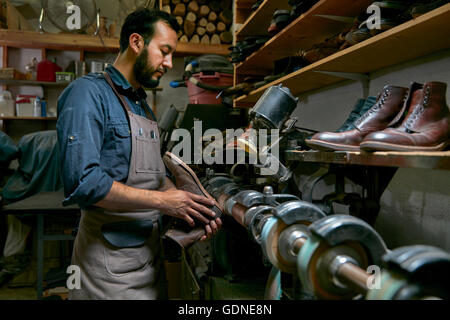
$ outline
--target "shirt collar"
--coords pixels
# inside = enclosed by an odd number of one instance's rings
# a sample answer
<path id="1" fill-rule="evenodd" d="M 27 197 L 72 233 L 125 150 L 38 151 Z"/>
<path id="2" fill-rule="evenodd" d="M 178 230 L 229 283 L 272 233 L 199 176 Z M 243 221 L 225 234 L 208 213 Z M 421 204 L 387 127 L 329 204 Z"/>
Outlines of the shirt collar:
<path id="1" fill-rule="evenodd" d="M 106 69 L 105 70 L 110 76 L 114 84 L 116 85 L 119 92 L 121 91 L 126 95 L 133 96 L 137 96 L 145 100 L 147 97 L 145 90 L 141 87 L 136 90 L 134 89 L 128 81 L 119 70 L 118 70 L 112 65 L 108 65 Z"/>

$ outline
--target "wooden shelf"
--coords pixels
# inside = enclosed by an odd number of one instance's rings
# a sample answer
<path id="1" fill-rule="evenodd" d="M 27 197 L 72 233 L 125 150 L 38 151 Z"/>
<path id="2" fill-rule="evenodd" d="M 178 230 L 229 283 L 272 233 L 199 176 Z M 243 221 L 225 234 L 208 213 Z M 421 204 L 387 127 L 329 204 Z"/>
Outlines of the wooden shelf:
<path id="1" fill-rule="evenodd" d="M 350 17 L 356 17 L 368 7 L 373 1 L 369 0 L 341 0 L 337 1 L 329 0 L 322 0 L 317 3 L 305 13 L 300 16 L 268 41 L 258 50 L 251 55 L 244 61 L 236 65 L 236 72 L 239 74 L 261 74 L 261 71 L 270 71 L 274 66 L 267 61 L 272 61 L 298 53 L 301 49 L 308 49 L 324 40 L 341 32 L 347 24 L 317 16 L 318 15 L 332 15 Z"/>
<path id="2" fill-rule="evenodd" d="M 23 31 L 0 29 L 0 45 L 12 47 L 25 48 L 44 48 L 56 50 L 78 51 L 80 50 L 92 52 L 107 52 L 109 51 L 117 53 L 119 50 L 119 38 L 103 38 L 104 46 L 99 36 L 94 36 L 75 34 L 62 34 L 42 33 L 30 31 Z M 184 43 L 179 43 L 175 55 L 189 55 L 210 54 L 227 55 L 229 51 L 229 45 L 208 45 Z"/>
<path id="3" fill-rule="evenodd" d="M 6 85 L 9 86 L 37 86 L 58 87 L 65 87 L 69 85 L 71 83 L 65 82 L 47 82 L 28 80 L 24 80 L 4 79 L 0 79 L 0 84 Z"/>
<path id="4" fill-rule="evenodd" d="M 8 86 L 36 86 L 57 87 L 66 87 L 71 83 L 69 82 L 47 82 L 28 80 L 24 80 L 4 79 L 0 79 L 0 84 Z M 152 91 L 154 92 L 159 91 L 163 91 L 163 87 L 159 87 L 155 88 L 145 89 L 148 91 Z"/>
<path id="5" fill-rule="evenodd" d="M 30 31 L 25 31 L 0 29 L 0 44 L 6 46 L 22 48 L 44 48 L 58 50 L 66 50 L 71 51 L 83 50 L 97 52 L 109 51 L 119 52 L 119 42 L 117 38 L 103 38 L 104 46 L 99 37 L 79 34 L 45 33 Z"/>
<path id="6" fill-rule="evenodd" d="M 236 33 L 236 37 L 237 41 L 243 40 L 246 36 L 259 35 L 270 35 L 267 31 L 270 25 L 271 19 L 273 14 L 276 10 L 287 9 L 291 9 L 291 7 L 288 3 L 288 0 L 280 0 L 276 1 L 266 0 L 258 7 L 259 8 L 249 16 L 246 21 Z"/>
<path id="7" fill-rule="evenodd" d="M 177 49 L 175 55 L 181 56 L 188 55 L 204 55 L 209 54 L 224 55 L 228 55 L 231 44 L 209 45 L 202 44 L 182 43 L 178 42 Z"/>
<path id="8" fill-rule="evenodd" d="M 282 84 L 290 88 L 293 95 L 297 96 L 308 91 L 320 88 L 346 80 L 338 76 L 320 73 L 317 71 L 366 74 L 390 66 L 450 48 L 450 3 L 430 12 L 364 41 L 351 47 L 336 53 L 253 91 L 246 95 L 235 99 L 235 106 L 250 106 L 257 101 L 266 89 L 272 85 Z"/>
<path id="9" fill-rule="evenodd" d="M 255 2 L 255 0 L 235 0 L 234 13 L 233 17 L 235 25 L 239 25 L 245 22 L 248 18 L 251 13 L 251 8 Z"/>
<path id="10" fill-rule="evenodd" d="M 317 151 L 300 151 L 290 150 L 285 152 L 286 160 L 291 161 L 313 162 L 328 163 L 347 165 L 380 166 L 410 168 L 422 168 L 429 169 L 450 170 L 450 151 L 432 152 L 376 152 L 372 153 L 360 152 L 353 152 L 337 151 L 333 152 Z"/>

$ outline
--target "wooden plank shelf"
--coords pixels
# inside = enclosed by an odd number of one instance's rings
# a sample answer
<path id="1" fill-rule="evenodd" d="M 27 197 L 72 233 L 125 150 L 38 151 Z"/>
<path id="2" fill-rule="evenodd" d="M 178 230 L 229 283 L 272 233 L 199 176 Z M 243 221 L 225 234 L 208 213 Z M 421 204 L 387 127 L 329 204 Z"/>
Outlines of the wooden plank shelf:
<path id="1" fill-rule="evenodd" d="M 324 18 L 316 15 L 332 15 L 350 17 L 355 17 L 365 10 L 373 1 L 367 0 L 341 0 L 337 1 L 327 0 L 321 0 L 314 5 L 310 10 L 300 16 L 268 41 L 258 50 L 252 54 L 244 61 L 236 65 L 236 72 L 239 74 L 254 74 L 254 70 L 270 70 L 273 66 L 267 61 L 273 61 L 288 56 L 296 54 L 301 50 L 309 49 L 315 44 L 319 43 L 328 38 L 341 32 L 347 24 L 337 21 Z"/>
<path id="2" fill-rule="evenodd" d="M 286 160 L 291 161 L 314 162 L 348 165 L 375 166 L 400 167 L 405 168 L 420 168 L 429 169 L 450 170 L 450 151 L 432 152 L 375 152 L 371 153 L 365 152 L 353 152 L 337 151 L 333 152 L 319 151 L 303 151 L 289 150 L 285 152 Z"/>
<path id="3" fill-rule="evenodd" d="M 236 28 L 240 28 L 244 22 L 248 19 L 249 15 L 251 15 L 251 9 L 252 5 L 256 2 L 253 0 L 236 0 L 235 3 L 233 14 L 233 20 L 235 29 Z"/>
<path id="4" fill-rule="evenodd" d="M 270 25 L 271 19 L 273 14 L 276 10 L 287 9 L 291 9 L 291 7 L 288 3 L 288 0 L 280 0 L 276 1 L 266 0 L 261 3 L 261 4 L 247 19 L 241 27 L 236 33 L 236 37 L 237 41 L 243 40 L 246 36 L 259 35 L 270 35 L 267 31 Z"/>
<path id="5" fill-rule="evenodd" d="M 450 3 L 384 32 L 346 49 L 338 52 L 253 91 L 246 95 L 235 99 L 235 107 L 246 106 L 255 103 L 267 88 L 281 83 L 285 86 L 289 87 L 293 95 L 297 96 L 309 91 L 347 80 L 336 75 L 323 74 L 318 71 L 366 74 L 397 64 L 450 48 Z"/>
<path id="6" fill-rule="evenodd" d="M 56 50 L 78 51 L 81 50 L 92 52 L 119 52 L 119 38 L 103 38 L 103 44 L 99 36 L 93 36 L 77 34 L 62 34 L 42 33 L 31 31 L 23 31 L 0 29 L 0 45 L 21 48 L 44 48 Z M 212 54 L 227 55 L 229 51 L 229 45 L 211 45 L 183 43 L 178 43 L 177 50 L 174 54 L 179 56 L 188 55 Z"/>
<path id="7" fill-rule="evenodd" d="M 79 34 L 59 33 L 43 33 L 31 31 L 25 31 L 0 29 L 0 44 L 5 46 L 21 48 L 44 48 L 58 50 L 66 50 L 71 51 L 83 50 L 97 52 L 111 51 L 118 52 L 119 50 L 119 42 L 117 38 L 103 38 L 104 46 L 99 37 Z"/>

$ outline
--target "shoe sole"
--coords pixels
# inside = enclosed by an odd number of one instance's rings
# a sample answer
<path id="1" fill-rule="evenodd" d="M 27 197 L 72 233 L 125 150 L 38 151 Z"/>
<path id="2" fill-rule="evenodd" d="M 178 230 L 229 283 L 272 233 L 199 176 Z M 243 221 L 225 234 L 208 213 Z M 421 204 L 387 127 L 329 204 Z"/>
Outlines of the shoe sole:
<path id="1" fill-rule="evenodd" d="M 441 151 L 445 149 L 449 144 L 450 146 L 450 141 L 443 142 L 435 146 L 428 147 L 420 146 L 408 146 L 388 143 L 382 142 L 369 141 L 360 144 L 360 148 L 365 151 L 411 151 L 409 152 L 418 151 Z"/>
<path id="2" fill-rule="evenodd" d="M 310 140 L 305 141 L 307 145 L 314 149 L 326 151 L 360 151 L 360 150 L 359 146 L 353 146 L 349 145 L 337 144 L 326 142 L 325 142 L 321 140 L 310 139 Z"/>
<path id="3" fill-rule="evenodd" d="M 179 158 L 172 153 L 167 151 L 165 154 L 168 158 L 183 167 L 189 174 L 194 180 L 196 184 L 199 188 L 205 197 L 209 198 L 209 199 L 214 201 L 214 205 L 221 211 L 222 215 L 224 211 L 221 205 L 206 191 L 198 179 L 196 175 L 188 165 L 186 164 Z"/>

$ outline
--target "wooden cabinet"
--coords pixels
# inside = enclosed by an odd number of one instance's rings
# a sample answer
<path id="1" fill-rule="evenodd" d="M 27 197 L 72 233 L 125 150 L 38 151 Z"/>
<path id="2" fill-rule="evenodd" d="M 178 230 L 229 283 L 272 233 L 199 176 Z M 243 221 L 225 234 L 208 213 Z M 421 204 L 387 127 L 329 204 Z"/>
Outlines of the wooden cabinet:
<path id="1" fill-rule="evenodd" d="M 289 88 L 294 96 L 307 95 L 309 91 L 323 88 L 350 79 L 358 79 L 369 82 L 369 73 L 450 48 L 450 4 L 447 4 L 425 14 L 320 60 L 239 97 L 234 100 L 234 107 L 252 107 L 269 86 L 281 84 Z M 274 61 L 295 54 L 301 50 L 305 50 L 329 37 L 342 31 L 346 26 L 341 22 L 324 18 L 327 15 L 346 17 L 354 17 L 365 10 L 373 1 L 355 0 L 320 0 L 308 11 L 297 18 L 243 61 L 234 65 L 235 84 L 241 83 L 245 77 L 253 75 L 269 75 Z M 373 153 L 347 152 L 287 151 L 287 160 L 344 164 L 404 167 L 414 167 L 450 170 L 450 151 L 418 153 L 402 152 L 404 153 L 378 152 Z M 264 35 L 275 9 L 286 9 L 287 1 L 265 0 L 254 13 L 250 9 L 254 1 L 244 0 L 235 0 L 235 23 L 239 28 L 235 34 L 236 42 L 250 35 Z"/>

